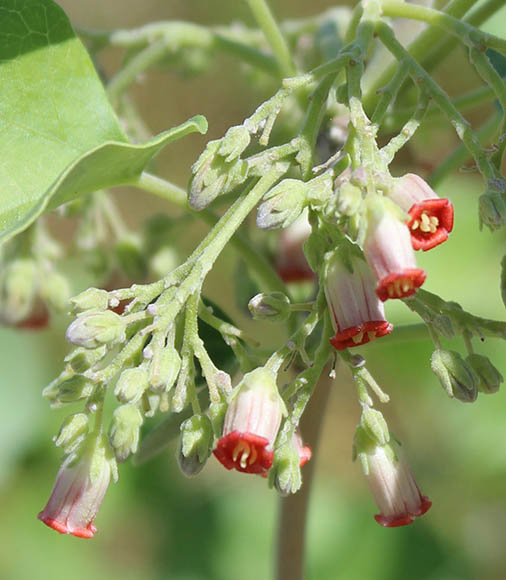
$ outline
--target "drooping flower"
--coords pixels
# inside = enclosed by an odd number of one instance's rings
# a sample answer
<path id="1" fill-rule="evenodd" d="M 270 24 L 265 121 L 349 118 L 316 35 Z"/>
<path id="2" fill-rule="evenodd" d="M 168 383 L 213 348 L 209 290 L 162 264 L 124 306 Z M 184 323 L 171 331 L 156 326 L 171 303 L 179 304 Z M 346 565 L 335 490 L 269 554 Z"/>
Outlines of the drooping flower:
<path id="1" fill-rule="evenodd" d="M 97 530 L 93 523 L 103 499 L 109 484 L 113 465 L 112 460 L 106 457 L 106 448 L 103 442 L 94 442 L 79 454 L 72 454 L 67 457 L 59 470 L 51 496 L 47 504 L 37 517 L 48 526 L 63 534 L 70 534 L 83 538 L 91 538 Z"/>
<path id="2" fill-rule="evenodd" d="M 273 447 L 285 409 L 284 404 L 278 392 L 274 374 L 266 368 L 258 368 L 247 374 L 233 392 L 226 413 L 222 436 L 218 442 L 214 454 L 221 463 L 228 469 L 235 469 L 244 473 L 262 474 L 267 472 L 271 467 L 273 458 Z"/>
<path id="3" fill-rule="evenodd" d="M 305 257 L 303 250 L 303 246 L 312 231 L 306 213 L 303 213 L 296 221 L 286 228 L 282 230 L 279 237 L 276 258 L 276 271 L 285 283 L 301 282 L 315 279 L 315 274 L 311 269 Z"/>
<path id="4" fill-rule="evenodd" d="M 403 222 L 399 214 L 399 208 L 389 200 L 376 195 L 369 196 L 367 211 L 368 222 L 363 247 L 366 259 L 378 283 L 376 293 L 382 301 L 392 298 L 401 298 L 412 295 L 425 282 L 426 274 L 422 269 L 417 268 L 408 228 Z"/>
<path id="5" fill-rule="evenodd" d="M 374 516 L 375 520 L 384 527 L 396 527 L 411 524 L 415 517 L 425 514 L 432 504 L 427 497 L 422 495 L 414 478 L 405 460 L 398 456 L 391 443 L 380 445 L 368 436 L 360 426 L 355 437 L 355 453 L 359 457 L 371 491 L 380 513 Z"/>
<path id="6" fill-rule="evenodd" d="M 311 449 L 308 445 L 304 445 L 301 434 L 299 430 L 295 430 L 294 434 L 292 438 L 292 445 L 298 453 L 300 462 L 299 465 L 301 467 L 305 465 L 312 457 L 312 453 Z"/>
<path id="7" fill-rule="evenodd" d="M 385 319 L 384 308 L 375 291 L 376 283 L 371 270 L 363 259 L 350 253 L 345 256 L 338 250 L 333 253 L 327 262 L 325 276 L 325 292 L 331 315 L 332 324 L 336 333 L 330 342 L 338 351 L 351 347 L 365 344 L 374 339 L 389 334 L 394 327 Z"/>
<path id="8" fill-rule="evenodd" d="M 452 231 L 454 215 L 453 206 L 449 199 L 439 197 L 433 189 L 418 175 L 409 173 L 399 178 L 394 180 L 394 185 L 388 196 L 410 216 L 407 223 L 411 236 L 412 245 L 415 250 L 428 250 L 442 243 L 448 239 L 448 234 Z"/>

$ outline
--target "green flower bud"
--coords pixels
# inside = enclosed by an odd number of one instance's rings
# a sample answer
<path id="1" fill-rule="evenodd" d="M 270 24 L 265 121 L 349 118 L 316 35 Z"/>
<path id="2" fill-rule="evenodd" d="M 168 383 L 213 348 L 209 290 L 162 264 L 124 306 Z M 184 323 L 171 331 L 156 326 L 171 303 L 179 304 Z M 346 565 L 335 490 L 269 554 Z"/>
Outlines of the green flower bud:
<path id="1" fill-rule="evenodd" d="M 143 254 L 142 246 L 142 242 L 139 236 L 135 234 L 128 234 L 119 239 L 115 248 L 116 257 L 120 268 L 129 279 L 136 281 L 143 280 L 147 274 L 147 264 Z"/>
<path id="2" fill-rule="evenodd" d="M 158 353 L 155 352 L 149 368 L 149 382 L 152 391 L 156 393 L 167 392 L 173 387 L 181 368 L 181 358 L 176 349 L 172 346 L 167 346 Z"/>
<path id="3" fill-rule="evenodd" d="M 225 418 L 226 411 L 229 406 L 224 402 L 219 401 L 210 404 L 207 413 L 210 419 L 213 429 L 214 433 L 217 437 L 221 437 L 223 430 L 223 426 Z"/>
<path id="4" fill-rule="evenodd" d="M 225 148 L 227 160 L 218 152 L 222 145 L 222 140 L 211 141 L 207 144 L 206 148 L 192 168 L 192 179 L 190 185 L 189 203 L 193 209 L 200 210 L 206 207 L 218 196 L 231 190 L 246 179 L 248 171 L 248 166 L 247 162 L 235 158 L 231 161 L 227 161 L 232 153 L 233 145 L 229 145 L 234 141 L 232 136 Z"/>
<path id="5" fill-rule="evenodd" d="M 164 393 L 160 394 L 156 393 L 153 393 L 148 390 L 143 394 L 142 399 L 142 411 L 145 416 L 149 418 L 153 417 L 157 411 L 162 405 Z"/>
<path id="6" fill-rule="evenodd" d="M 103 358 L 107 352 L 107 347 L 104 345 L 95 349 L 91 350 L 79 347 L 67 355 L 64 360 L 67 362 L 75 373 L 82 374 L 93 366 Z"/>
<path id="7" fill-rule="evenodd" d="M 136 452 L 138 448 L 140 428 L 142 424 L 143 420 L 142 416 L 138 408 L 132 405 L 122 405 L 114 411 L 109 432 L 109 441 L 118 462 L 124 462 L 131 454 Z"/>
<path id="8" fill-rule="evenodd" d="M 337 193 L 337 209 L 340 214 L 348 216 L 355 215 L 359 210 L 362 203 L 362 192 L 359 187 L 357 187 L 348 182 L 344 182 L 340 187 Z"/>
<path id="9" fill-rule="evenodd" d="M 109 299 L 108 292 L 105 290 L 91 287 L 74 297 L 70 298 L 71 310 L 74 313 L 78 313 L 90 310 L 99 311 L 104 311 L 108 309 L 109 303 Z"/>
<path id="10" fill-rule="evenodd" d="M 213 430 L 210 419 L 205 415 L 195 415 L 181 423 L 181 437 L 178 452 L 178 464 L 183 474 L 189 477 L 196 475 L 201 471 L 212 451 L 213 439 Z"/>
<path id="11" fill-rule="evenodd" d="M 327 240 L 317 231 L 313 230 L 303 245 L 303 252 L 310 267 L 313 272 L 318 272 L 323 263 L 323 258 L 328 248 Z"/>
<path id="12" fill-rule="evenodd" d="M 88 379 L 80 375 L 74 375 L 65 379 L 63 374 L 44 389 L 43 394 L 50 402 L 51 406 L 55 408 L 84 399 L 86 399 L 92 395 L 95 389 L 95 385 Z"/>
<path id="13" fill-rule="evenodd" d="M 279 493 L 283 495 L 287 495 L 295 493 L 299 490 L 302 484 L 302 479 L 300 465 L 300 459 L 296 449 L 290 444 L 286 444 L 276 450 L 272 467 L 270 477 Z"/>
<path id="14" fill-rule="evenodd" d="M 368 436 L 380 445 L 385 445 L 390 440 L 390 436 L 388 426 L 381 412 L 377 410 L 367 407 L 363 411 L 361 419 L 361 425 Z"/>
<path id="15" fill-rule="evenodd" d="M 454 397 L 462 402 L 475 402 L 478 392 L 478 378 L 470 365 L 461 356 L 458 352 L 438 349 L 433 352 L 431 359 L 431 368 L 438 378 L 449 397 Z"/>
<path id="16" fill-rule="evenodd" d="M 159 249 L 151 258 L 149 264 L 149 268 L 154 277 L 157 279 L 164 277 L 178 266 L 179 261 L 177 253 L 173 248 L 166 246 Z"/>
<path id="17" fill-rule="evenodd" d="M 492 231 L 499 229 L 506 223 L 506 196 L 504 190 L 500 191 L 499 188 L 491 187 L 479 198 L 479 206 L 480 226 L 484 224 L 486 226 Z"/>
<path id="18" fill-rule="evenodd" d="M 66 335 L 67 340 L 73 344 L 86 348 L 91 349 L 97 348 L 103 344 L 114 344 L 125 340 L 125 323 L 121 316 L 109 310 L 102 312 L 91 311 L 78 315 L 76 319 L 71 323 L 67 330 Z"/>
<path id="19" fill-rule="evenodd" d="M 477 386 L 479 391 L 486 394 L 492 394 L 498 391 L 503 380 L 503 376 L 487 357 L 477 354 L 471 354 L 466 359 L 478 378 L 478 384 Z"/>
<path id="20" fill-rule="evenodd" d="M 272 322 L 281 322 L 287 320 L 291 314 L 289 298 L 284 294 L 280 292 L 272 292 L 268 294 L 263 293 L 258 294 L 249 301 L 248 307 L 253 318 L 257 320 L 268 320 Z"/>
<path id="21" fill-rule="evenodd" d="M 64 421 L 57 436 L 53 439 L 56 446 L 63 448 L 66 454 L 69 454 L 76 450 L 78 446 L 82 443 L 88 434 L 89 426 L 88 415 L 84 413 L 77 413 L 67 417 Z"/>
<path id="22" fill-rule="evenodd" d="M 139 367 L 129 368 L 122 371 L 114 389 L 114 393 L 118 400 L 123 403 L 134 403 L 138 402 L 148 387 L 149 385 L 149 378 L 148 373 L 145 368 Z"/>
<path id="23" fill-rule="evenodd" d="M 221 144 L 218 150 L 218 154 L 223 157 L 224 157 L 226 162 L 230 162 L 239 157 L 248 146 L 250 142 L 250 132 L 242 125 L 240 126 L 234 126 L 229 128 L 221 141 Z"/>
<path id="24" fill-rule="evenodd" d="M 50 272 L 41 278 L 41 296 L 52 308 L 58 311 L 63 311 L 67 306 L 70 296 L 70 286 L 67 278 L 58 272 Z"/>
<path id="25" fill-rule="evenodd" d="M 15 324 L 26 318 L 30 313 L 34 305 L 36 296 L 37 276 L 37 269 L 34 261 L 30 259 L 19 259 L 7 265 L 2 274 L 0 289 L 0 318 L 9 324 Z"/>
<path id="26" fill-rule="evenodd" d="M 305 206 L 307 199 L 307 186 L 304 182 L 294 179 L 284 179 L 265 194 L 263 201 L 258 209 L 256 222 L 259 228 L 264 229 L 275 229 L 281 227 L 286 228 L 298 218 Z"/>

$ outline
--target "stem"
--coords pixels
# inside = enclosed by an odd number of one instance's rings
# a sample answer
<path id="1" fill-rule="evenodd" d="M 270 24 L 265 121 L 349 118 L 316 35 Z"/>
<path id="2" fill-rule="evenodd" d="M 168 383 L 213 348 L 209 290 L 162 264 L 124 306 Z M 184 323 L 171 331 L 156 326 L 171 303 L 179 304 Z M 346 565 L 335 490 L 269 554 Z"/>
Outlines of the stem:
<path id="1" fill-rule="evenodd" d="M 391 139 L 390 142 L 381 149 L 380 153 L 384 158 L 387 165 L 390 165 L 395 155 L 412 137 L 420 125 L 424 117 L 429 105 L 429 101 L 428 97 L 422 89 L 420 94 L 418 107 L 412 117 L 404 126 L 398 135 Z"/>
<path id="2" fill-rule="evenodd" d="M 438 186 L 447 176 L 465 164 L 471 157 L 470 153 L 464 144 L 460 144 L 433 172 L 428 179 L 429 184 L 434 188 Z M 481 127 L 477 130 L 476 134 L 481 143 L 486 143 L 496 134 L 497 129 L 500 125 L 502 117 L 501 113 L 496 113 Z"/>
<path id="3" fill-rule="evenodd" d="M 458 135 L 475 159 L 482 175 L 487 182 L 495 177 L 495 169 L 491 163 L 476 137 L 472 131 L 468 122 L 456 109 L 447 95 L 424 69 L 419 65 L 402 45 L 396 39 L 393 32 L 389 26 L 382 22 L 378 24 L 377 30 L 380 38 L 383 43 L 388 49 L 398 60 L 409 59 L 411 63 L 411 73 L 415 81 L 423 80 L 424 86 L 433 99 L 436 104 L 448 118 L 454 127 Z"/>
<path id="4" fill-rule="evenodd" d="M 436 45 L 441 36 L 440 30 L 435 26 L 431 26 L 424 31 L 409 45 L 408 50 L 409 54 L 417 61 L 421 61 L 427 52 L 427 47 Z M 363 105 L 366 111 L 371 110 L 377 101 L 377 91 L 389 84 L 396 71 L 398 66 L 398 62 L 394 60 L 375 81 L 373 85 L 369 87 L 364 96 Z M 478 0 L 453 0 L 447 4 L 443 10 L 446 14 L 450 14 L 456 18 L 461 18 Z"/>
<path id="5" fill-rule="evenodd" d="M 111 45 L 133 47 L 139 46 L 141 50 L 123 67 L 109 83 L 108 91 L 111 98 L 116 99 L 135 80 L 137 76 L 159 60 L 168 53 L 174 53 L 178 50 L 185 47 L 196 47 L 206 51 L 218 50 L 229 53 L 235 56 L 257 68 L 275 76 L 279 76 L 279 69 L 275 59 L 255 48 L 226 35 L 192 23 L 178 22 L 171 22 L 157 25 L 148 25 L 137 30 L 117 31 L 110 34 L 109 39 Z"/>
<path id="6" fill-rule="evenodd" d="M 479 47 L 483 49 L 489 48 L 493 48 L 505 55 L 506 51 L 506 41 L 494 35 L 486 33 L 457 18 L 438 10 L 419 5 L 411 4 L 397 0 L 381 0 L 382 11 L 384 16 L 409 18 L 425 22 L 436 26 L 442 28 L 449 33 L 460 37 L 461 41 L 470 46 Z"/>
<path id="7" fill-rule="evenodd" d="M 266 1 L 264 0 L 246 0 L 259 26 L 262 30 L 280 67 L 281 72 L 284 77 L 288 77 L 293 76 L 296 72 L 296 68 L 291 56 L 288 46 L 278 25 Z"/>
<path id="8" fill-rule="evenodd" d="M 163 57 L 168 50 L 167 40 L 163 38 L 158 40 L 140 52 L 127 63 L 109 82 L 107 86 L 107 92 L 110 99 L 114 104 L 117 101 L 122 93 L 127 89 L 129 85 L 133 83 L 140 74 Z"/>
<path id="9" fill-rule="evenodd" d="M 388 86 L 381 90 L 381 97 L 371 118 L 371 123 L 377 126 L 381 125 L 388 108 L 395 100 L 398 92 L 408 75 L 409 71 L 409 64 L 405 61 L 398 62 L 398 67 L 396 72 Z"/>
<path id="10" fill-rule="evenodd" d="M 305 544 L 305 534 L 309 502 L 317 459 L 319 439 L 323 422 L 324 413 L 326 409 L 332 382 L 326 373 L 322 373 L 301 423 L 301 428 L 305 440 L 309 445 L 312 451 L 312 459 L 304 468 L 303 474 L 304 480 L 303 486 L 297 493 L 280 499 L 279 504 L 279 517 L 276 562 L 276 580 L 302 580 L 304 576 Z"/>
<path id="11" fill-rule="evenodd" d="M 425 54 L 420 61 L 426 70 L 430 71 L 447 57 L 458 43 L 458 39 L 454 36 L 449 36 L 437 45 L 435 49 Z M 504 0 L 487 0 L 463 20 L 473 26 L 478 27 L 489 18 L 504 6 Z"/>
<path id="12" fill-rule="evenodd" d="M 136 182 L 131 184 L 160 197 L 184 209 L 188 212 L 204 221 L 212 227 L 219 221 L 219 217 L 209 210 L 205 210 L 198 212 L 190 208 L 188 204 L 186 191 L 176 185 L 169 182 L 159 177 L 143 172 Z M 255 249 L 245 237 L 237 233 L 235 233 L 231 240 L 232 246 L 240 253 L 242 257 L 257 277 L 262 286 L 267 290 L 278 291 L 287 293 L 286 287 L 267 259 Z"/>

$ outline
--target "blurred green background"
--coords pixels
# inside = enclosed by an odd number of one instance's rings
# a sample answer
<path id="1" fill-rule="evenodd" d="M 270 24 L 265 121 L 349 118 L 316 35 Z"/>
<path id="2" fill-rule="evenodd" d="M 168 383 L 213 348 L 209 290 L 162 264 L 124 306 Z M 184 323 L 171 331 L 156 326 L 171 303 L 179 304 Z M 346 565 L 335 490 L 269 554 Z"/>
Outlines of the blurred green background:
<path id="1" fill-rule="evenodd" d="M 68 410 L 51 411 L 39 393 L 59 371 L 67 348 L 62 335 L 68 320 L 63 317 L 52 329 L 34 333 L 1 329 L 0 448 L 0 500 L 2 508 L 0 539 L 0 576 L 2 580 L 52 579 L 134 580 L 139 578 L 182 580 L 267 580 L 271 578 L 278 498 L 261 479 L 225 471 L 213 458 L 198 479 L 185 480 L 176 467 L 174 447 L 140 468 L 122 464 L 119 483 L 110 487 L 96 523 L 100 531 L 91 542 L 59 535 L 42 525 L 35 517 L 47 500 L 61 457 L 50 441 Z M 428 367 L 432 344 L 427 340 L 398 343 L 394 334 L 360 351 L 367 355 L 369 367 L 393 401 L 382 408 L 392 429 L 401 440 L 421 489 L 434 502 L 430 512 L 410 527 L 384 530 L 371 518 L 376 511 L 358 464 L 351 463 L 351 442 L 360 411 L 348 374 L 339 371 L 325 416 L 308 529 L 308 579 L 313 580 L 503 580 L 506 576 L 506 392 L 481 397 L 471 406 L 448 399 Z M 164 69 L 148 73 L 131 91 L 153 132 L 169 127 L 198 112 L 207 116 L 211 127 L 207 137 L 190 137 L 170 147 L 159 159 L 157 171 L 184 186 L 190 167 L 208 138 L 220 137 L 228 126 L 242 121 L 268 94 L 265 87 L 258 93 L 248 77 L 237 73 L 236 62 L 224 57 L 214 64 L 210 72 L 187 80 Z M 499 291 L 499 264 L 505 249 L 505 233 L 478 232 L 477 201 L 483 185 L 474 175 L 454 175 L 437 191 L 455 204 L 456 225 L 448 243 L 417 258 L 428 273 L 427 288 L 483 317 L 505 319 Z M 99 0 L 60 2 L 75 25 L 101 28 L 130 27 L 161 19 L 180 19 L 212 24 L 241 20 L 252 23 L 244 3 L 235 1 Z M 430 163 L 456 142 L 438 127 L 417 136 L 411 148 L 411 158 Z M 163 203 L 138 192 L 124 191 L 117 195 L 130 222 L 166 209 Z M 223 289 L 223 280 L 233 279 L 235 264 L 233 254 L 227 251 L 206 286 L 207 294 L 224 307 L 233 287 Z M 279 0 L 271 3 L 278 16 L 285 18 L 307 17 L 334 5 L 324 0 L 310 2 Z M 450 91 L 477 84 L 474 74 L 447 75 L 464 62 L 459 53 L 441 70 Z M 476 350 L 490 357 L 506 377 L 505 344 L 489 339 Z M 386 305 L 393 324 L 415 320 L 402 304 Z M 273 328 L 251 323 L 237 315 L 256 336 L 264 338 Z M 506 26 L 505 9 L 486 28 L 500 34 Z M 105 71 L 114 70 L 119 56 L 112 51 L 100 62 Z M 201 231 L 195 227 L 182 242 L 184 252 L 192 247 Z M 456 341 L 450 347 L 462 350 L 463 345 Z"/>

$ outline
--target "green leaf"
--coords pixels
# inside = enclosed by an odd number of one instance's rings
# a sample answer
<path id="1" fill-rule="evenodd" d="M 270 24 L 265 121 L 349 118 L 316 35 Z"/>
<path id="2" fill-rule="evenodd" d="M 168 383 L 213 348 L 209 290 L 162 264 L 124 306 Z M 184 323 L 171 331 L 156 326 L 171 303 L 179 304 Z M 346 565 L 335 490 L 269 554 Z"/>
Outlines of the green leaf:
<path id="1" fill-rule="evenodd" d="M 168 143 L 194 131 L 206 133 L 207 123 L 204 117 L 199 116 L 142 144 L 130 144 L 108 100 L 103 86 L 83 45 L 76 37 L 63 10 L 50 0 L 0 0 L 0 243 L 26 228 L 42 213 L 87 192 L 133 181 L 156 154 Z"/>

